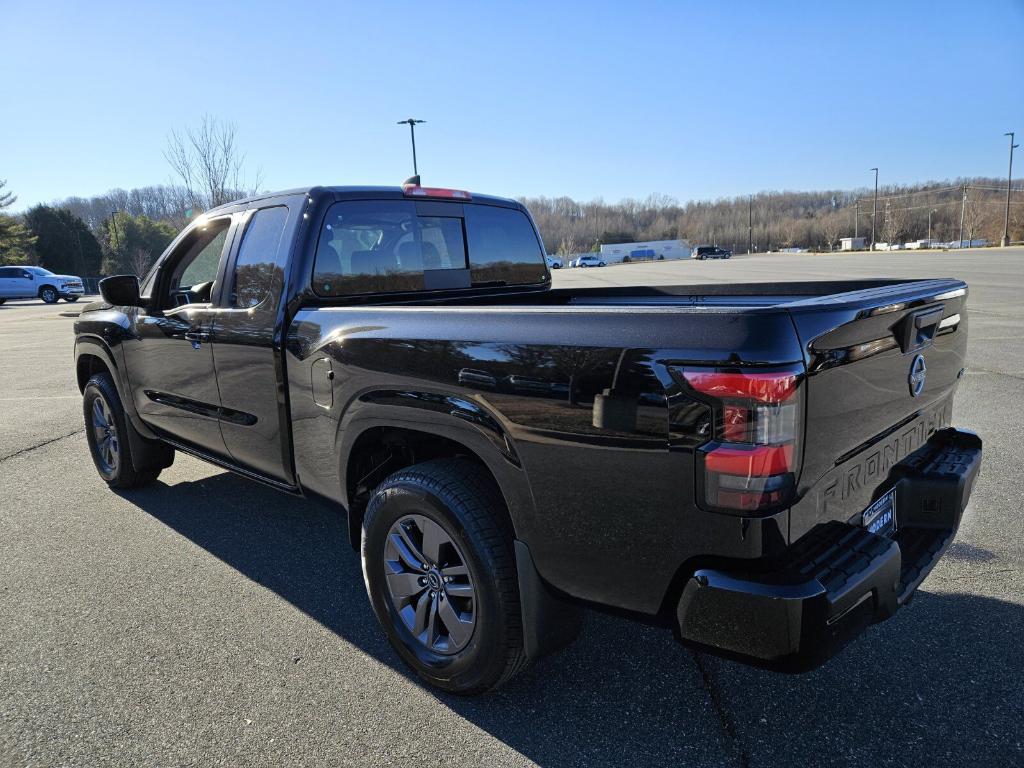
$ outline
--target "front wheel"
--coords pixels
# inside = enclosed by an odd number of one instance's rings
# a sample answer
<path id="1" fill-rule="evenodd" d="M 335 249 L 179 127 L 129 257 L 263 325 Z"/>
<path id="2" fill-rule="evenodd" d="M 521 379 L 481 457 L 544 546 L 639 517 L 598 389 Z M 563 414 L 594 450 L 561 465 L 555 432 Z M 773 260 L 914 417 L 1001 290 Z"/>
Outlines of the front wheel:
<path id="1" fill-rule="evenodd" d="M 87 440 L 96 469 L 105 482 L 113 488 L 126 489 L 140 487 L 154 482 L 163 468 L 169 466 L 173 460 L 173 449 L 163 445 L 147 446 L 148 456 L 134 457 L 132 450 L 132 436 L 129 431 L 134 430 L 125 413 L 115 386 L 109 374 L 103 373 L 94 376 L 89 380 L 83 392 L 83 407 Z M 142 445 L 142 438 L 138 437 L 137 442 Z"/>
<path id="2" fill-rule="evenodd" d="M 364 582 L 374 611 L 389 640 L 404 662 L 423 680 L 446 691 L 466 695 L 494 690 L 527 666 L 523 645 L 523 631 L 511 527 L 502 497 L 486 469 L 468 459 L 431 460 L 393 473 L 372 493 L 363 522 L 361 547 Z"/>
<path id="3" fill-rule="evenodd" d="M 59 294 L 55 288 L 49 286 L 45 286 L 39 290 L 39 297 L 45 304 L 55 304 L 59 299 Z"/>

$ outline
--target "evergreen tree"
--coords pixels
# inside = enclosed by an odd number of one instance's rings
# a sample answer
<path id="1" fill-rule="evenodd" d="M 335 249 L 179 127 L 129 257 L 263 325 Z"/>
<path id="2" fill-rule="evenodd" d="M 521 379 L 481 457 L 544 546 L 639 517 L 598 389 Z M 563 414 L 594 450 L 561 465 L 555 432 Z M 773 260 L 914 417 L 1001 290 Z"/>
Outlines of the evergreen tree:
<path id="1" fill-rule="evenodd" d="M 36 238 L 35 251 L 39 265 L 59 274 L 72 274 L 82 276 L 94 276 L 100 273 L 102 254 L 100 244 L 83 220 L 68 210 L 44 205 L 37 205 L 26 212 L 25 222 Z"/>
<path id="2" fill-rule="evenodd" d="M 103 269 L 104 274 L 126 274 L 133 273 L 142 277 L 177 234 L 176 228 L 166 222 L 156 221 L 144 215 L 133 216 L 122 211 L 118 211 L 103 222 L 103 238 L 105 246 Z"/>
<path id="3" fill-rule="evenodd" d="M 0 180 L 0 265 L 14 265 L 27 263 L 30 259 L 32 247 L 35 242 L 33 235 L 18 219 L 3 212 L 17 201 L 17 197 L 10 191 L 4 191 L 6 180 Z"/>

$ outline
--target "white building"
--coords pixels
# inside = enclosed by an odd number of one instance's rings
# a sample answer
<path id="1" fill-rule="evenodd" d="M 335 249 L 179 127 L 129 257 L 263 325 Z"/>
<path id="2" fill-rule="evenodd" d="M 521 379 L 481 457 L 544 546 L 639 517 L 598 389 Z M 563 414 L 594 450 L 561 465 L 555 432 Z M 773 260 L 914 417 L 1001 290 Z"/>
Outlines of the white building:
<path id="1" fill-rule="evenodd" d="M 860 250 L 866 247 L 866 237 L 847 237 L 845 238 L 840 238 L 840 250 L 845 251 Z"/>
<path id="2" fill-rule="evenodd" d="M 666 240 L 602 245 L 600 251 L 602 260 L 609 264 L 621 262 L 628 258 L 629 261 L 690 259 L 691 248 L 687 240 Z"/>

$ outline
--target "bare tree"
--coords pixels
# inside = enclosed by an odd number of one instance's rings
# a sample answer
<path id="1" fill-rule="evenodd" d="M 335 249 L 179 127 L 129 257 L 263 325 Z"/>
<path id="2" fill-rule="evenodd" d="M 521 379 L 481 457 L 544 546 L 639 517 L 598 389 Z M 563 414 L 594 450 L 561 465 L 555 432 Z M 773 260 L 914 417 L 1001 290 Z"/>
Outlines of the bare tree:
<path id="1" fill-rule="evenodd" d="M 136 248 L 129 254 L 129 265 L 133 273 L 141 279 L 145 277 L 153 263 L 154 259 L 152 254 L 148 251 L 142 248 Z"/>
<path id="2" fill-rule="evenodd" d="M 198 129 L 186 128 L 183 134 L 172 130 L 164 155 L 171 168 L 180 178 L 185 189 L 190 206 L 195 211 L 208 209 L 257 191 L 262 181 L 259 170 L 252 185 L 247 185 L 243 171 L 246 156 L 239 149 L 236 142 L 236 127 L 230 123 L 219 123 L 215 117 L 205 115 Z"/>
<path id="3" fill-rule="evenodd" d="M 975 190 L 972 197 L 968 201 L 965 212 L 966 216 L 965 228 L 968 234 L 967 239 L 972 245 L 977 236 L 983 230 L 989 219 L 989 212 L 986 208 L 986 200 L 982 199 L 982 195 Z"/>
<path id="4" fill-rule="evenodd" d="M 905 207 L 899 206 L 887 206 L 883 227 L 883 236 L 890 246 L 898 242 L 907 228 L 908 217 L 908 213 Z"/>
<path id="5" fill-rule="evenodd" d="M 837 242 L 844 227 L 844 223 L 841 216 L 834 212 L 826 215 L 822 219 L 822 231 L 826 242 L 830 251 L 834 250 L 835 243 Z"/>
<path id="6" fill-rule="evenodd" d="M 557 251 L 557 255 L 566 261 L 573 256 L 580 252 L 579 243 L 572 234 L 567 234 L 560 242 Z"/>

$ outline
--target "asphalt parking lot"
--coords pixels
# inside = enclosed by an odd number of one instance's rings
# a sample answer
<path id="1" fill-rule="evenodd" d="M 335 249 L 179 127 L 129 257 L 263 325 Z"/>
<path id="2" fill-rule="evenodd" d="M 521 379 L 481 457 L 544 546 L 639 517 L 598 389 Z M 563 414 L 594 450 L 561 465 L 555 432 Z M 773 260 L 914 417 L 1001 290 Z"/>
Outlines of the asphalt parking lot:
<path id="1" fill-rule="evenodd" d="M 1020 468 L 1024 459 L 1019 424 L 1024 392 L 1024 248 L 975 252 L 752 256 L 721 262 L 663 262 L 556 272 L 555 285 L 609 285 L 838 278 L 846 276 L 954 276 L 970 282 L 970 366 L 957 398 L 954 423 L 979 431 L 986 443 L 985 463 L 957 541 L 907 609 L 868 632 L 823 668 L 803 676 L 780 675 L 701 655 L 676 645 L 668 632 L 592 613 L 577 643 L 542 661 L 498 693 L 468 700 L 437 694 L 410 678 L 377 629 L 363 590 L 358 564 L 335 515 L 181 455 L 152 488 L 117 495 L 99 480 L 88 457 L 72 363 L 72 316 L 82 305 L 7 302 L 0 315 L 0 766 L 107 765 L 378 765 L 997 766 L 1024 765 L 1024 521 Z"/>

